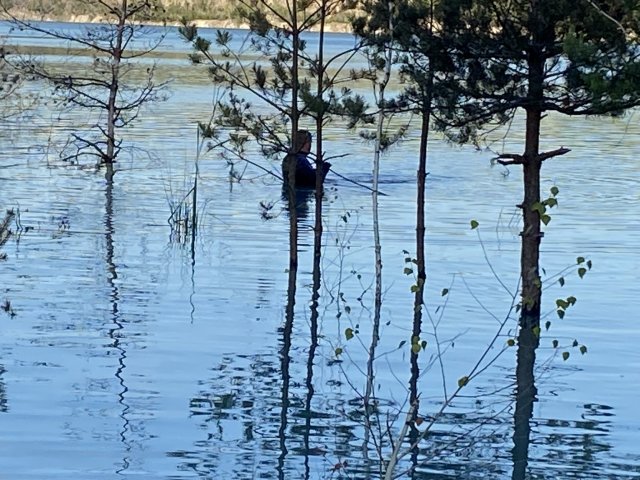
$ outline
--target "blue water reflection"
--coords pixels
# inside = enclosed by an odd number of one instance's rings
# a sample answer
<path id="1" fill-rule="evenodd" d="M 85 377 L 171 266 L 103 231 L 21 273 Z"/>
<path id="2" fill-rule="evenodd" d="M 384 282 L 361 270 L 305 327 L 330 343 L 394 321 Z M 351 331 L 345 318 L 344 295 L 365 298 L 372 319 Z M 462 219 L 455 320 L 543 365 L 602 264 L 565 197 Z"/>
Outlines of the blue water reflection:
<path id="1" fill-rule="evenodd" d="M 200 160 L 199 211 L 201 222 L 195 244 L 177 242 L 169 229 L 170 202 L 188 192 L 195 158 L 195 121 L 208 118 L 211 96 L 206 76 L 195 76 L 188 84 L 174 83 L 172 98 L 144 113 L 126 140 L 140 149 L 121 158 L 115 184 L 106 184 L 100 172 L 32 152 L 50 138 L 52 115 L 44 108 L 28 122 L 0 135 L 0 207 L 20 209 L 15 235 L 1 248 L 8 258 L 0 263 L 0 283 L 17 316 L 0 313 L 0 471 L 9 478 L 106 479 L 133 476 L 144 478 L 378 478 L 380 461 L 373 443 L 365 444 L 365 417 L 361 399 L 373 311 L 373 231 L 370 192 L 335 176 L 327 178 L 322 284 L 317 333 L 311 319 L 312 217 L 300 220 L 300 268 L 294 320 L 288 331 L 285 315 L 287 296 L 288 217 L 279 182 L 250 167 L 240 183 L 229 183 L 228 165 L 213 153 Z M 634 388 L 640 382 L 639 331 L 633 322 L 640 249 L 640 169 L 634 155 L 640 148 L 640 130 L 635 122 L 546 118 L 544 140 L 548 146 L 571 145 L 572 154 L 544 165 L 542 185 L 560 187 L 559 207 L 545 233 L 542 259 L 546 274 L 544 301 L 552 329 L 542 334 L 535 372 L 536 387 L 526 478 L 627 479 L 640 477 L 639 427 Z M 484 254 L 505 285 L 514 292 L 518 282 L 520 171 L 490 167 L 489 154 L 453 147 L 435 138 L 431 143 L 427 192 L 428 311 L 424 317 L 429 347 L 420 357 L 420 415 L 433 427 L 417 450 L 400 462 L 410 478 L 512 478 L 516 351 L 509 350 L 439 416 L 445 389 L 450 392 L 475 363 L 509 311 L 510 297 L 495 279 Z M 415 133 L 382 159 L 380 213 L 384 287 L 381 336 L 376 365 L 377 416 L 371 418 L 384 457 L 391 452 L 384 433 L 388 424 L 397 437 L 407 411 L 413 278 L 404 274 L 405 253 L 413 251 L 416 137 Z M 350 154 L 334 163 L 336 171 L 365 185 L 371 182 L 371 148 L 337 122 L 326 126 L 326 151 Z M 568 272 L 562 288 L 554 275 L 573 264 L 579 254 L 592 259 L 594 267 L 583 280 Z M 578 301 L 562 322 L 555 317 L 555 298 L 575 295 Z M 60 133 L 84 121 L 78 114 L 53 123 Z M 171 30 L 165 49 L 179 52 L 190 50 Z M 442 369 L 434 359 L 435 326 L 445 354 Z M 565 363 L 552 345 L 555 338 L 572 353 Z M 570 348 L 574 338 L 589 347 L 586 356 Z M 515 330 L 512 321 L 496 346 L 495 353 Z M 274 205 L 269 220 L 261 216 L 260 202 Z M 336 51 L 351 41 L 348 35 L 334 36 Z M 45 40 L 18 35 L 15 40 L 45 46 Z M 471 218 L 480 222 L 479 234 L 468 227 Z M 304 208 L 313 213 L 313 198 L 304 198 Z M 517 137 L 505 148 L 520 149 Z M 347 341 L 346 329 L 356 333 Z"/>

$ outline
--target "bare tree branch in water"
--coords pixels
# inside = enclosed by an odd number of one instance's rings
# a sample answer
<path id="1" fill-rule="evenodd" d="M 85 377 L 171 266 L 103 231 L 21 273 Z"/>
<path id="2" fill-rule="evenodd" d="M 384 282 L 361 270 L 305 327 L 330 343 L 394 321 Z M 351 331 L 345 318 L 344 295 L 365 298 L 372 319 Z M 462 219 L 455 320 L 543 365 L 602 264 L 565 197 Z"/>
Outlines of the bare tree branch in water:
<path id="1" fill-rule="evenodd" d="M 157 2 L 148 0 L 140 2 L 121 0 L 117 3 L 94 0 L 95 13 L 105 19 L 105 23 L 83 28 L 81 32 L 52 28 L 47 25 L 21 18 L 9 8 L 7 0 L 0 0 L 0 8 L 16 28 L 36 32 L 56 41 L 65 42 L 69 45 L 76 45 L 87 52 L 93 60 L 88 67 L 72 63 L 73 58 L 67 59 L 65 66 L 48 65 L 45 61 L 29 58 L 20 59 L 16 66 L 27 75 L 47 82 L 53 89 L 54 102 L 62 108 L 85 110 L 89 120 L 83 132 L 73 133 L 75 150 L 68 158 L 77 158 L 87 155 L 98 158 L 98 165 L 105 165 L 107 179 L 112 179 L 115 172 L 114 164 L 122 148 L 122 139 L 118 133 L 136 121 L 142 107 L 149 103 L 162 100 L 166 82 L 158 82 L 155 78 L 155 65 L 145 66 L 135 60 L 155 50 L 165 35 L 150 37 L 151 30 L 142 24 L 157 7 Z M 135 44 L 146 37 L 153 38 L 141 48 Z M 142 81 L 135 78 L 142 76 Z"/>
<path id="2" fill-rule="evenodd" d="M 0 247 L 4 246 L 5 244 L 13 233 L 10 227 L 11 222 L 15 219 L 15 213 L 12 209 L 6 211 L 4 217 L 0 223 Z M 8 315 L 12 317 L 16 315 L 10 301 L 5 298 L 2 303 L 1 307 Z M 4 252 L 0 251 L 0 262 L 6 260 L 7 256 Z M 2 400 L 2 396 L 0 394 L 0 400 Z"/>

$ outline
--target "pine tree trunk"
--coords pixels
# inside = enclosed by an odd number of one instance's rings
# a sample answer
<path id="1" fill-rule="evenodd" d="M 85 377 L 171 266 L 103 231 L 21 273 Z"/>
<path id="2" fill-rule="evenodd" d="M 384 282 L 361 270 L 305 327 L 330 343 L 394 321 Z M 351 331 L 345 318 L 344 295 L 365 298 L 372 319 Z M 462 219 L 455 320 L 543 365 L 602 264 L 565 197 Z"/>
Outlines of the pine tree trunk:
<path id="1" fill-rule="evenodd" d="M 541 282 L 539 274 L 539 262 L 540 244 L 542 235 L 540 225 L 540 215 L 538 210 L 533 207 L 540 200 L 540 177 L 541 163 L 538 157 L 537 147 L 529 146 L 530 136 L 532 144 L 537 144 L 537 136 L 539 135 L 540 115 L 535 113 L 527 115 L 527 145 L 523 167 L 524 195 L 524 200 L 522 204 L 523 212 L 523 229 L 521 233 L 522 244 L 521 255 L 522 301 L 521 320 L 521 325 L 524 329 L 539 326 L 541 297 Z"/>
<path id="2" fill-rule="evenodd" d="M 534 207 L 540 200 L 540 173 L 542 164 L 539 145 L 544 93 L 544 79 L 545 59 L 534 44 L 528 54 L 527 62 L 529 67 L 528 78 L 528 103 L 526 107 L 526 132 L 523 168 L 524 198 L 522 205 L 523 213 L 523 230 L 521 234 L 522 247 L 521 254 L 522 305 L 520 321 L 521 328 L 532 329 L 539 326 L 541 306 L 541 281 L 539 273 L 540 242 L 542 238 L 540 212 Z M 543 12 L 541 12 L 538 3 L 534 1 L 531 15 L 533 24 L 532 28 L 534 39 L 540 41 L 548 34 Z"/>

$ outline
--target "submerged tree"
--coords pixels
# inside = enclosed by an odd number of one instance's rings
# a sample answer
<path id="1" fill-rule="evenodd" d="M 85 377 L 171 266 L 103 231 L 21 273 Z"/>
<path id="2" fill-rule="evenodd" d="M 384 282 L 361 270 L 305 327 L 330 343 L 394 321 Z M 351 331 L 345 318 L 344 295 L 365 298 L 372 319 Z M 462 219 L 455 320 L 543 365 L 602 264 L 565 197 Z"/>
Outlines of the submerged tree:
<path id="1" fill-rule="evenodd" d="M 344 114 L 346 109 L 342 100 L 351 93 L 347 87 L 336 93 L 337 78 L 355 48 L 326 59 L 325 50 L 325 27 L 327 19 L 351 3 L 340 0 L 311 0 L 282 2 L 238 0 L 237 15 L 249 23 L 250 31 L 244 42 L 238 42 L 229 31 L 218 31 L 213 42 L 199 35 L 196 27 L 185 21 L 180 33 L 195 47 L 191 59 L 194 63 L 207 65 L 214 84 L 226 87 L 228 93 L 213 124 L 202 127 L 206 134 L 215 137 L 224 132 L 230 132 L 228 144 L 224 140 L 217 142 L 226 156 L 230 153 L 248 161 L 244 145 L 251 139 L 257 142 L 263 155 L 269 158 L 285 157 L 285 171 L 292 172 L 296 170 L 296 154 L 301 143 L 298 139 L 298 126 L 311 122 L 315 123 L 316 165 L 317 169 L 314 236 L 314 306 L 318 299 L 322 228 L 322 189 L 325 158 L 323 150 L 323 128 L 333 114 Z M 290 224 L 290 276 L 297 268 L 297 200 L 295 175 L 287 175 L 283 179 L 289 208 Z M 308 38 L 302 37 L 312 29 L 318 31 L 318 40 L 315 52 L 308 48 Z M 250 162 L 265 170 L 258 162 Z"/>
<path id="2" fill-rule="evenodd" d="M 364 38 L 365 42 L 387 53 L 378 63 L 389 68 L 395 63 L 394 69 L 404 82 L 404 90 L 395 98 L 379 102 L 378 108 L 388 113 L 410 113 L 420 120 L 420 142 L 417 156 L 415 238 L 415 257 L 407 257 L 406 273 L 415 276 L 416 282 L 411 288 L 414 294 L 413 315 L 411 338 L 411 361 L 410 402 L 416 413 L 418 408 L 417 381 L 419 374 L 418 356 L 427 343 L 423 338 L 422 322 L 425 305 L 425 291 L 427 274 L 425 246 L 426 218 L 426 188 L 428 144 L 431 132 L 431 120 L 437 104 L 434 99 L 439 93 L 436 76 L 442 63 L 440 58 L 446 55 L 446 48 L 424 48 L 425 38 L 433 38 L 434 20 L 434 2 L 417 2 L 377 0 L 364 3 L 364 10 L 368 15 L 354 22 L 355 32 Z M 404 134 L 404 127 L 394 135 L 385 135 L 379 130 L 377 135 L 385 146 L 391 144 Z M 385 86 L 392 71 L 388 70 L 386 82 L 380 84 Z M 422 31 L 426 34 L 422 36 L 415 34 Z"/>
<path id="3" fill-rule="evenodd" d="M 520 272 L 521 278 L 519 334 L 518 339 L 516 404 L 514 442 L 514 478 L 523 478 L 527 462 L 529 426 L 535 395 L 534 375 L 535 353 L 539 343 L 542 293 L 542 280 L 539 267 L 542 226 L 551 220 L 547 210 L 557 204 L 557 187 L 552 188 L 550 197 L 542 199 L 540 171 L 545 160 L 570 152 L 563 145 L 546 151 L 541 148 L 544 118 L 547 114 L 584 115 L 620 115 L 626 110 L 640 105 L 640 24 L 637 17 L 638 3 L 613 0 L 577 2 L 569 0 L 531 0 L 507 3 L 497 0 L 463 0 L 440 3 L 437 9 L 437 30 L 425 35 L 431 48 L 441 41 L 449 48 L 449 62 L 442 83 L 447 87 L 448 95 L 438 97 L 440 115 L 437 119 L 441 128 L 455 128 L 453 138 L 461 142 L 478 141 L 491 129 L 509 122 L 520 111 L 524 111 L 525 125 L 523 153 L 502 152 L 497 159 L 502 165 L 522 165 L 524 199 L 518 206 L 522 211 Z M 564 308 L 558 308 L 559 317 L 564 315 Z"/>
<path id="4" fill-rule="evenodd" d="M 78 53 L 90 52 L 92 60 L 88 66 L 68 65 L 64 68 L 32 59 L 22 60 L 18 66 L 28 75 L 49 82 L 53 87 L 54 96 L 67 108 L 85 110 L 90 119 L 90 125 L 86 131 L 72 133 L 68 146 L 63 155 L 68 159 L 87 155 L 97 157 L 99 165 L 105 165 L 107 179 L 112 179 L 115 172 L 114 164 L 122 148 L 122 140 L 119 131 L 131 125 L 137 118 L 143 105 L 162 99 L 161 91 L 166 84 L 155 82 L 155 65 L 141 65 L 139 59 L 155 49 L 164 37 L 164 33 L 159 36 L 143 25 L 159 7 L 157 0 L 91 0 L 81 2 L 91 4 L 94 14 L 104 22 L 77 30 L 52 29 L 48 25 L 19 18 L 11 8 L 11 2 L 0 0 L 0 7 L 17 28 L 30 30 L 42 34 L 67 47 L 75 47 Z"/>
<path id="5" fill-rule="evenodd" d="M 522 287 L 521 326 L 530 330 L 539 327 L 542 282 L 539 271 L 539 249 L 542 236 L 541 224 L 551 221 L 546 209 L 556 204 L 553 199 L 542 199 L 540 192 L 540 171 L 544 160 L 570 152 L 566 147 L 543 152 L 540 147 L 543 120 L 548 111 L 569 115 L 618 115 L 640 103 L 640 24 L 637 17 L 638 3 L 607 0 L 596 3 L 589 1 L 582 3 L 569 0 L 532 0 L 509 3 L 493 0 L 465 0 L 443 3 L 438 10 L 441 31 L 435 32 L 451 46 L 454 73 L 449 84 L 450 92 L 441 111 L 446 113 L 446 118 L 440 118 L 441 125 L 459 127 L 457 140 L 465 141 L 480 137 L 488 125 L 506 123 L 521 109 L 525 115 L 525 141 L 523 154 L 502 153 L 497 161 L 506 165 L 523 165 L 524 200 L 518 206 L 523 213 L 521 264 Z"/>

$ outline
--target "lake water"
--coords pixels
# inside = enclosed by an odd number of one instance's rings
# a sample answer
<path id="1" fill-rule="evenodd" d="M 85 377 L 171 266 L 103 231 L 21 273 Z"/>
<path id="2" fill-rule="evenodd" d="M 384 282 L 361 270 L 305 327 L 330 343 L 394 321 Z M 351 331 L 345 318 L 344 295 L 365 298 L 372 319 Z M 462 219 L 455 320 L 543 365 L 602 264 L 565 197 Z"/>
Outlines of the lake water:
<path id="1" fill-rule="evenodd" d="M 196 150 L 196 122 L 209 118 L 212 92 L 206 77 L 170 54 L 189 51 L 172 30 L 159 53 L 159 68 L 172 81 L 168 101 L 148 107 L 125 139 L 134 149 L 122 154 L 113 186 L 108 186 L 101 171 L 60 161 L 43 149 L 49 138 L 84 124 L 83 113 L 63 116 L 44 106 L 23 122 L 6 122 L 0 135 L 0 208 L 18 211 L 13 237 L 1 248 L 8 258 L 0 263 L 1 301 L 9 300 L 15 316 L 0 311 L 0 479 L 208 478 L 377 478 L 378 458 L 373 439 L 385 441 L 387 424 L 396 439 L 407 412 L 411 326 L 413 315 L 412 275 L 404 275 L 405 251 L 415 252 L 415 181 L 418 129 L 382 159 L 379 208 L 383 264 L 382 326 L 375 364 L 375 389 L 380 415 L 367 450 L 362 403 L 372 328 L 374 275 L 372 201 L 370 192 L 329 173 L 324 211 L 325 230 L 317 346 L 311 342 L 312 213 L 300 220 L 300 265 L 293 332 L 284 329 L 287 294 L 288 221 L 278 180 L 249 165 L 240 182 L 230 183 L 227 164 L 213 153 L 201 155 L 198 201 L 199 228 L 194 247 L 170 234 L 170 203 L 184 197 L 192 183 Z M 544 163 L 543 192 L 557 185 L 559 205 L 545 230 L 541 262 L 546 274 L 543 309 L 553 324 L 542 335 L 536 366 L 537 399 L 533 411 L 526 478 L 640 479 L 640 417 L 637 413 L 640 379 L 640 334 L 634 314 L 640 276 L 640 129 L 637 113 L 620 120 L 548 117 L 543 124 L 543 149 L 570 147 L 571 153 Z M 449 396 L 480 358 L 509 312 L 511 298 L 492 273 L 512 292 L 517 291 L 520 223 L 515 205 L 522 200 L 520 169 L 490 166 L 491 153 L 455 147 L 434 138 L 430 145 L 427 188 L 427 314 L 424 325 L 427 348 L 420 356 L 420 416 L 428 420 L 441 409 L 445 387 Z M 402 459 L 399 471 L 415 466 L 411 479 L 514 478 L 513 437 L 515 346 L 472 381 L 435 422 L 415 457 Z M 337 121 L 327 128 L 325 146 L 330 155 L 350 154 L 333 161 L 336 172 L 367 185 L 371 180 L 372 149 Z M 516 120 L 504 145 L 505 151 L 520 152 L 523 126 Z M 511 319 L 488 356 L 493 358 L 514 333 L 517 321 Z M 555 315 L 555 298 L 577 297 L 563 321 Z M 580 280 L 574 268 L 578 255 L 593 261 L 593 268 Z M 46 47 L 44 40 L 23 32 L 17 42 Z M 327 40 L 337 48 L 350 42 L 349 35 L 334 34 Z M 274 219 L 262 219 L 260 203 L 273 203 Z M 442 365 L 435 359 L 438 340 L 443 351 Z M 564 287 L 553 281 L 567 268 Z M 469 229 L 472 218 L 481 224 L 477 231 Z M 589 350 L 582 356 L 573 339 Z M 5 24 L 0 33 L 14 40 Z M 358 331 L 347 341 L 345 329 Z M 278 163 L 262 163 L 277 172 Z"/>

